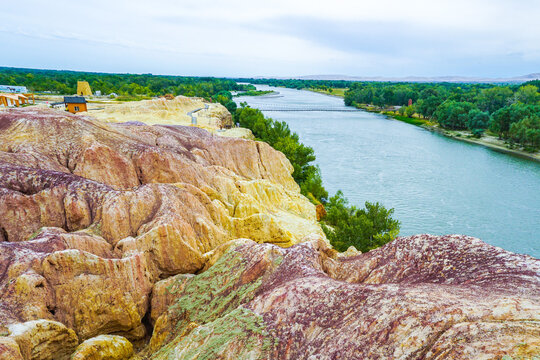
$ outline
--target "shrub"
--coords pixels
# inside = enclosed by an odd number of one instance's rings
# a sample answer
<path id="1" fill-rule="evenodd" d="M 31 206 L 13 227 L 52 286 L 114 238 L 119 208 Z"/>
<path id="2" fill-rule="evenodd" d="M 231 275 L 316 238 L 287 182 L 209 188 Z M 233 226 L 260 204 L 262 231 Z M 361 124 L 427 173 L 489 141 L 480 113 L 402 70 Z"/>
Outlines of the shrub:
<path id="1" fill-rule="evenodd" d="M 378 203 L 365 202 L 365 209 L 358 209 L 354 206 L 349 206 L 341 191 L 338 191 L 335 196 L 331 197 L 326 207 L 327 214 L 322 225 L 324 231 L 327 237 L 334 248 L 339 251 L 345 251 L 348 247 L 353 246 L 360 251 L 365 252 L 383 245 L 391 241 L 398 235 L 400 227 L 400 222 L 392 218 L 394 209 L 387 210 L 385 207 Z"/>

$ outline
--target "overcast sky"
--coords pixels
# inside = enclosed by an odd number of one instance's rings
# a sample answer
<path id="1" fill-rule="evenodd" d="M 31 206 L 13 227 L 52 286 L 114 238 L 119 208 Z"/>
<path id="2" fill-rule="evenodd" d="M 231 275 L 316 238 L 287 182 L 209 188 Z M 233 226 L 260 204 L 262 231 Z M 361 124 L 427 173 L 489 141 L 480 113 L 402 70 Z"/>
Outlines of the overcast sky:
<path id="1" fill-rule="evenodd" d="M 63 0 L 48 1 L 27 0 L 3 5 L 0 11 L 0 66 L 116 72 L 225 76 L 292 76 L 318 74 L 343 74 L 357 76 L 427 76 L 450 75 L 505 77 L 540 72 L 540 0 L 398 0 L 349 1 L 285 0 L 281 1 L 233 0 L 222 1 L 200 0 L 183 1 L 165 0 L 89 0 L 85 1 Z"/>

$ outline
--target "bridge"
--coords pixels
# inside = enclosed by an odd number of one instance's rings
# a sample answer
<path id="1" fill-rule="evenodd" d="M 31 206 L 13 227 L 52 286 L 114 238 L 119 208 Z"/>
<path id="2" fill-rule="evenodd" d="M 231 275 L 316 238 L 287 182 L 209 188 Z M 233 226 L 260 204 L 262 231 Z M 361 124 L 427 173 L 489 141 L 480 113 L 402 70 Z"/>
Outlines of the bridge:
<path id="1" fill-rule="evenodd" d="M 267 111 L 271 112 L 275 111 L 286 112 L 357 112 L 363 110 L 353 108 L 335 107 L 324 107 L 302 106 L 290 106 L 268 105 L 264 105 L 256 108 L 262 111 Z"/>

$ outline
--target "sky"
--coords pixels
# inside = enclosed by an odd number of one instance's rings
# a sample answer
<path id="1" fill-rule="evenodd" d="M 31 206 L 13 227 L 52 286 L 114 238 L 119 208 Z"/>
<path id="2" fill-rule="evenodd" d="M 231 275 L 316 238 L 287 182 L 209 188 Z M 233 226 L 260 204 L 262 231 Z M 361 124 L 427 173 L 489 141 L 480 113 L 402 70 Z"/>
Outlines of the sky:
<path id="1" fill-rule="evenodd" d="M 264 1 L 242 0 L 213 1 L 207 0 L 126 0 L 48 1 L 27 0 L 3 5 L 0 14 L 0 66 L 107 72 L 239 77 L 262 76 L 294 76 L 324 74 L 340 74 L 354 76 L 459 76 L 510 77 L 540 72 L 540 0 L 372 0 L 331 1 L 303 0 Z"/>

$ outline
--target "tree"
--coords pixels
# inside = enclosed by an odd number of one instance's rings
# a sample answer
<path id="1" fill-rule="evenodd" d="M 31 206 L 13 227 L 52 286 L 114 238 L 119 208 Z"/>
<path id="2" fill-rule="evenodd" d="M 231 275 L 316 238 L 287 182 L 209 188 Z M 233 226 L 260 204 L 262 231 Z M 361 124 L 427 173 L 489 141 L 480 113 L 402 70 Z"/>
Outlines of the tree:
<path id="1" fill-rule="evenodd" d="M 441 98 L 434 96 L 429 96 L 429 97 L 421 100 L 417 105 L 417 112 L 425 117 L 430 118 L 433 116 L 438 107 L 443 101 Z"/>
<path id="2" fill-rule="evenodd" d="M 481 137 L 486 128 L 489 126 L 490 117 L 487 112 L 483 112 L 477 109 L 472 109 L 474 110 L 469 111 L 468 116 L 467 126 L 471 131 L 475 137 Z"/>
<path id="3" fill-rule="evenodd" d="M 531 150 L 540 149 L 540 116 L 534 115 L 533 116 L 529 116 L 515 123 L 511 124 L 509 132 L 509 138 L 514 142 L 522 144 L 526 147 L 530 147 Z"/>
<path id="4" fill-rule="evenodd" d="M 398 235 L 400 227 L 399 221 L 392 218 L 394 210 L 390 209 L 388 210 L 378 203 L 365 202 L 365 209 L 358 209 L 354 206 L 349 206 L 341 191 L 338 191 L 335 196 L 331 197 L 326 207 L 327 214 L 322 225 L 324 231 L 330 242 L 337 251 L 346 251 L 350 246 L 354 246 L 359 251 L 365 252 L 383 245 L 394 239 Z"/>
<path id="5" fill-rule="evenodd" d="M 499 137 L 506 138 L 510 129 L 511 124 L 517 122 L 526 117 L 534 115 L 540 115 L 540 105 L 527 105 L 520 103 L 516 103 L 509 106 L 507 106 L 496 111 L 492 116 L 489 128 L 493 131 L 499 134 Z"/>
<path id="6" fill-rule="evenodd" d="M 467 128 L 468 116 L 469 112 L 475 108 L 474 104 L 467 102 L 460 102 L 451 100 L 447 100 L 440 105 L 437 109 L 434 115 L 441 126 L 451 129 L 456 130 L 462 130 Z"/>
<path id="7" fill-rule="evenodd" d="M 415 107 L 412 105 L 410 105 L 405 108 L 405 116 L 409 117 L 407 118 L 412 118 L 415 112 Z"/>
<path id="8" fill-rule="evenodd" d="M 520 87 L 516 93 L 515 96 L 516 101 L 520 102 L 524 104 L 535 104 L 539 101 L 540 97 L 538 93 L 538 87 L 537 87 L 533 85 L 527 85 Z"/>
<path id="9" fill-rule="evenodd" d="M 477 98 L 478 107 L 482 110 L 486 111 L 490 114 L 499 109 L 509 104 L 509 102 L 513 94 L 512 90 L 507 87 L 494 86 L 494 87 L 482 90 L 480 94 Z"/>

